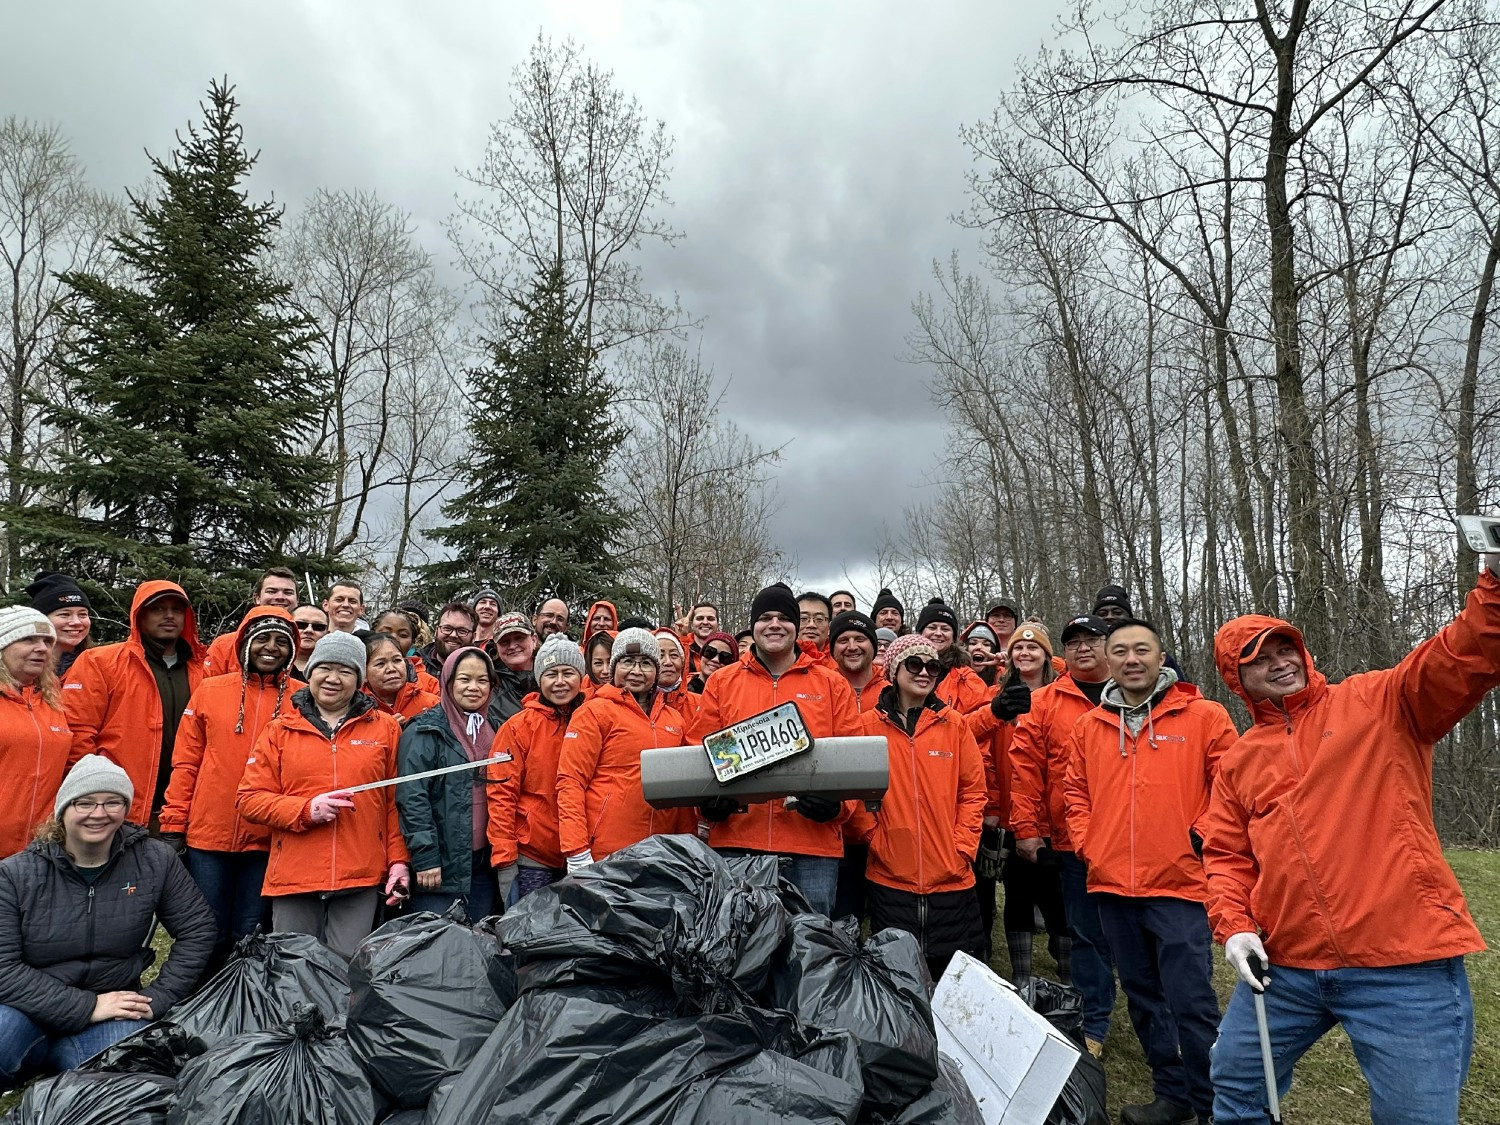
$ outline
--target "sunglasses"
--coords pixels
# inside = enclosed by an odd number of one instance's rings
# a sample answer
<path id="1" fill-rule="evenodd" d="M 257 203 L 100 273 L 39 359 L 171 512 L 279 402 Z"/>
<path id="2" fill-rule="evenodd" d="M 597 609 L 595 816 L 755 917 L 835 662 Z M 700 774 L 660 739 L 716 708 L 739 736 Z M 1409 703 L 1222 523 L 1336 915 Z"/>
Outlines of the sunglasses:
<path id="1" fill-rule="evenodd" d="M 302 631 L 325 632 L 330 627 L 326 624 L 314 622 L 295 622 L 296 626 L 298 630 Z"/>
<path id="2" fill-rule="evenodd" d="M 716 662 L 727 662 L 733 660 L 735 655 L 726 650 L 715 648 L 710 648 L 702 650 L 702 658 L 706 660 L 712 660 Z"/>
<path id="3" fill-rule="evenodd" d="M 913 656 L 907 658 L 901 665 L 907 672 L 914 676 L 920 675 L 924 673 L 935 678 L 942 673 L 942 664 L 935 660 L 925 661 L 918 657 Z"/>

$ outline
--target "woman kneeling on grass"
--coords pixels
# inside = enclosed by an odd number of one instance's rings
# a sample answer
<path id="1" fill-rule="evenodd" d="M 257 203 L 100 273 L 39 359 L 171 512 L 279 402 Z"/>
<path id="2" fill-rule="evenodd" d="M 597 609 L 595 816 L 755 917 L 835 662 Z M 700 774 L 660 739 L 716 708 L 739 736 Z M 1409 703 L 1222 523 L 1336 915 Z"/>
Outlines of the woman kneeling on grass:
<path id="1" fill-rule="evenodd" d="M 26 851 L 0 862 L 0 1092 L 45 1069 L 69 1070 L 167 1011 L 191 992 L 209 959 L 217 933 L 213 913 L 173 849 L 124 819 L 135 792 L 126 772 L 103 757 L 88 754 L 71 768 L 55 798 L 55 815 L 40 826 L 36 839 Z M 158 917 L 175 943 L 158 976 L 142 994 L 141 975 L 155 958 L 149 941 Z"/>

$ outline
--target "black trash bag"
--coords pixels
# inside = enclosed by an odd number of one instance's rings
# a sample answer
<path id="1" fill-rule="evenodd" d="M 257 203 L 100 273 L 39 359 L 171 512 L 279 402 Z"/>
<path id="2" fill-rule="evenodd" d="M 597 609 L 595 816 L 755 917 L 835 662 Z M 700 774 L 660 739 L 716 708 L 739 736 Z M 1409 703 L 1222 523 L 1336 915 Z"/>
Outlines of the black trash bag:
<path id="1" fill-rule="evenodd" d="M 382 1101 L 354 1059 L 341 1026 L 328 1026 L 321 1012 L 311 1004 L 297 1004 L 291 1021 L 274 1030 L 247 1034 L 222 1042 L 184 1067 L 178 1085 L 178 1101 L 167 1117 L 167 1125 L 267 1125 L 296 1122 L 300 1125 L 372 1125 L 382 1108 Z"/>
<path id="2" fill-rule="evenodd" d="M 381 1119 L 379 1125 L 422 1125 L 425 1109 L 404 1109 Z"/>
<path id="3" fill-rule="evenodd" d="M 859 1043 L 867 1113 L 895 1113 L 926 1092 L 939 1075 L 937 1041 L 929 999 L 930 981 L 921 949 L 914 936 L 894 929 L 882 930 L 861 947 L 854 921 L 834 922 L 822 915 L 808 914 L 791 918 L 788 937 L 766 992 L 771 1006 L 788 1010 L 804 1023 L 817 1029 L 848 1029 Z"/>
<path id="4" fill-rule="evenodd" d="M 1077 988 L 1044 978 L 1033 976 L 1022 994 L 1028 1006 L 1046 1018 L 1053 1027 L 1073 1041 L 1079 1047 L 1084 1046 L 1083 1019 L 1083 1001 L 1081 991 Z"/>
<path id="5" fill-rule="evenodd" d="M 19 1103 L 3 1119 L 5 1125 L 164 1125 L 174 1100 L 176 1084 L 172 1078 L 153 1074 L 123 1074 L 75 1070 L 36 1082 L 27 1087 Z"/>
<path id="6" fill-rule="evenodd" d="M 438 1084 L 467 1066 L 514 999 L 514 973 L 493 931 L 470 928 L 462 905 L 456 903 L 444 916 L 424 911 L 388 922 L 362 941 L 349 967 L 350 995 L 346 1029 L 350 1048 L 382 1095 L 403 1107 L 424 1107 Z"/>
<path id="7" fill-rule="evenodd" d="M 175 1024 L 164 1020 L 151 1023 L 144 1028 L 118 1041 L 84 1063 L 80 1070 L 120 1073 L 152 1074 L 175 1078 L 185 1064 L 205 1049 L 200 1042 Z"/>
<path id="8" fill-rule="evenodd" d="M 639 842 L 580 873 L 525 896 L 496 923 L 504 945 L 514 953 L 521 992 L 580 985 L 628 986 L 668 982 L 677 992 L 686 1013 L 714 1010 L 748 1000 L 763 984 L 784 932 L 785 912 L 774 889 L 737 878 L 717 853 L 692 836 L 661 835 Z"/>
<path id="9" fill-rule="evenodd" d="M 246 1033 L 268 1031 L 291 1019 L 295 1005 L 304 1001 L 341 1018 L 348 998 L 348 969 L 346 961 L 311 935 L 284 933 L 264 934 L 258 929 L 240 941 L 231 960 L 206 986 L 168 1011 L 164 1019 L 179 1026 L 204 1049 Z"/>
<path id="10" fill-rule="evenodd" d="M 1106 1106 L 1106 1075 L 1101 1063 L 1084 1051 L 1078 1059 L 1062 1091 L 1046 1119 L 1045 1125 L 1111 1125 Z"/>
<path id="11" fill-rule="evenodd" d="M 498 1027 L 460 1079 L 436 1093 L 425 1118 L 426 1125 L 663 1125 L 766 1119 L 810 1125 L 848 1125 L 858 1117 L 860 1089 L 793 1056 L 801 1053 L 827 1067 L 850 1069 L 849 1043 L 805 1033 L 788 1013 L 749 1008 L 738 1012 L 661 1020 L 613 1009 L 579 996 L 526 992 Z"/>
<path id="12" fill-rule="evenodd" d="M 776 892 L 789 916 L 814 912 L 802 890 L 784 874 L 789 861 L 780 855 L 764 853 L 745 853 L 737 855 L 723 856 L 725 865 L 736 878 L 755 886 L 763 886 Z"/>
<path id="13" fill-rule="evenodd" d="M 969 1088 L 956 1062 L 947 1056 L 939 1054 L 940 1072 L 930 1091 L 917 1099 L 896 1115 L 882 1120 L 881 1125 L 986 1125 L 981 1108 Z"/>

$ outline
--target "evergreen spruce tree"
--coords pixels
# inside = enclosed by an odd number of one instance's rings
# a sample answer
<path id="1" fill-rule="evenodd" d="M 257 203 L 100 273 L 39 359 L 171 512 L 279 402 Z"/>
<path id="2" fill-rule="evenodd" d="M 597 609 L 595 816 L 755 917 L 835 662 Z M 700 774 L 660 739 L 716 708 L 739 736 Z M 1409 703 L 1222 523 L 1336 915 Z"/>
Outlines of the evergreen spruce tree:
<path id="1" fill-rule="evenodd" d="M 600 597 L 636 606 L 644 597 L 620 584 L 621 567 L 616 541 L 625 521 L 602 479 L 610 452 L 623 436 L 610 411 L 611 391 L 590 363 L 587 346 L 575 328 L 564 273 L 556 266 L 537 280 L 527 299 L 506 322 L 501 338 L 491 345 L 491 366 L 474 372 L 468 423 L 471 447 L 462 492 L 444 504 L 442 511 L 451 524 L 428 534 L 457 552 L 454 559 L 423 567 L 423 587 L 434 596 L 470 595 L 480 583 L 494 584 L 510 608 L 528 608 L 546 591 L 578 607 Z"/>
<path id="2" fill-rule="evenodd" d="M 115 590 L 128 606 L 129 588 L 142 577 L 169 577 L 184 584 L 208 626 L 242 604 L 248 585 L 263 567 L 281 562 L 327 574 L 332 561 L 287 556 L 290 537 L 309 524 L 329 467 L 304 451 L 325 383 L 307 359 L 310 333 L 288 302 L 289 288 L 268 275 L 262 263 L 283 210 L 270 202 L 250 203 L 242 185 L 256 158 L 245 150 L 230 87 L 213 84 L 200 126 L 192 126 L 167 161 L 152 158 L 156 192 L 130 199 L 134 228 L 111 242 L 121 269 L 117 275 L 70 273 L 72 345 L 63 362 L 70 395 L 47 414 L 72 439 L 29 472 L 51 502 L 7 515 L 19 528 L 32 563 L 73 572 Z"/>

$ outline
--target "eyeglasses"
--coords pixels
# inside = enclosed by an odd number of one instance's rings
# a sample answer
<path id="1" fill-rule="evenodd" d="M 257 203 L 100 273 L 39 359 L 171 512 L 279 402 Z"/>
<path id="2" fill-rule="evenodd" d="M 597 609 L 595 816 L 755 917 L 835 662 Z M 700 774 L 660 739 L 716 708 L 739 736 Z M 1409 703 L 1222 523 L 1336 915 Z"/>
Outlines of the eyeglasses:
<path id="1" fill-rule="evenodd" d="M 442 635 L 459 638 L 469 638 L 473 636 L 475 630 L 465 627 L 441 626 L 436 630 L 437 635 Z"/>
<path id="2" fill-rule="evenodd" d="M 653 668 L 657 666 L 648 658 L 643 656 L 624 656 L 618 662 L 616 666 L 630 670 Z"/>
<path id="3" fill-rule="evenodd" d="M 827 614 L 821 613 L 802 613 L 801 620 L 806 623 L 821 624 L 827 623 L 831 620 Z"/>
<path id="4" fill-rule="evenodd" d="M 1063 645 L 1064 651 L 1076 651 L 1081 648 L 1097 648 L 1103 645 L 1104 637 L 1093 635 L 1087 635 L 1065 641 Z"/>
<path id="5" fill-rule="evenodd" d="M 90 798 L 79 798 L 72 801 L 70 806 L 77 811 L 86 815 L 94 812 L 96 808 L 102 808 L 111 815 L 117 815 L 125 810 L 128 804 L 122 797 L 110 797 L 101 801 Z"/>
<path id="6" fill-rule="evenodd" d="M 326 632 L 329 627 L 326 623 L 322 623 L 306 621 L 299 621 L 295 623 L 298 631 Z"/>
<path id="7" fill-rule="evenodd" d="M 942 669 L 941 663 L 935 660 L 925 661 L 917 656 L 907 657 L 902 666 L 907 672 L 914 676 L 925 674 L 934 677 L 940 676 Z"/>
<path id="8" fill-rule="evenodd" d="M 702 658 L 705 660 L 711 660 L 722 663 L 730 661 L 734 659 L 734 654 L 728 651 L 716 648 L 710 648 L 702 650 Z"/>

